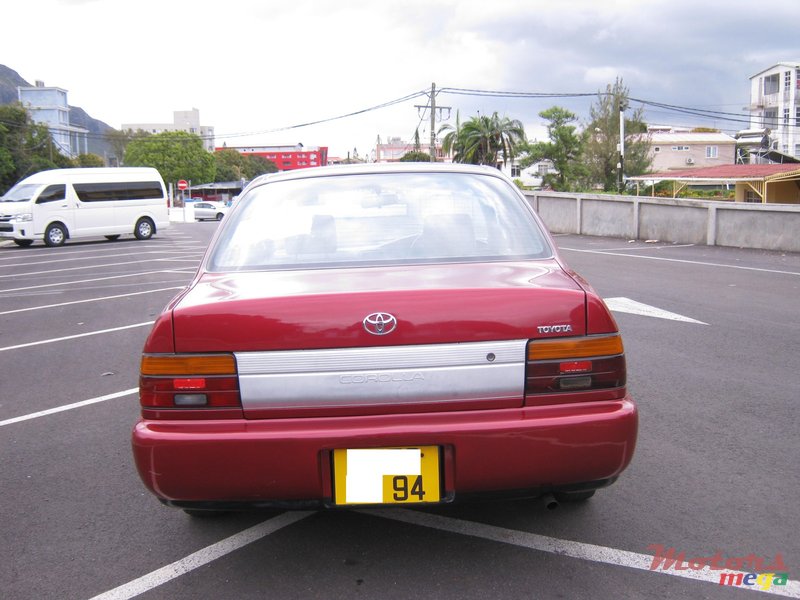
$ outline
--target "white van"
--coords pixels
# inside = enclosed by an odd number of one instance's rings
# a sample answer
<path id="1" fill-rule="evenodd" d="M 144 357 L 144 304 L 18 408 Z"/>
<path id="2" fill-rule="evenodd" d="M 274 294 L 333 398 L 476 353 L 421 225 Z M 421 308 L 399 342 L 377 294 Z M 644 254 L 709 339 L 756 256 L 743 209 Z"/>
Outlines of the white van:
<path id="1" fill-rule="evenodd" d="M 0 240 L 11 239 L 19 246 L 28 246 L 38 239 L 42 239 L 47 246 L 60 246 L 69 238 L 103 236 L 113 241 L 123 234 L 132 234 L 138 239 L 149 239 L 158 230 L 169 226 L 168 199 L 163 181 L 155 168 L 88 168 L 58 169 L 39 172 L 20 181 L 0 198 Z"/>

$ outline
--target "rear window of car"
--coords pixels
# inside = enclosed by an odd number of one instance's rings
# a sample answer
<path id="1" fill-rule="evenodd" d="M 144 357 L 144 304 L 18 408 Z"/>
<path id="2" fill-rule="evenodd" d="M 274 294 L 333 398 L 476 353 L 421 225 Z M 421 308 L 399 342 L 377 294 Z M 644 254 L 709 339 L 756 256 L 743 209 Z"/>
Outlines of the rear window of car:
<path id="1" fill-rule="evenodd" d="M 552 250 L 524 202 L 507 182 L 497 177 L 476 173 L 353 174 L 271 182 L 252 189 L 239 200 L 239 205 L 218 238 L 206 266 L 212 271 L 329 267 L 428 262 L 465 262 L 531 259 L 552 257 Z"/>

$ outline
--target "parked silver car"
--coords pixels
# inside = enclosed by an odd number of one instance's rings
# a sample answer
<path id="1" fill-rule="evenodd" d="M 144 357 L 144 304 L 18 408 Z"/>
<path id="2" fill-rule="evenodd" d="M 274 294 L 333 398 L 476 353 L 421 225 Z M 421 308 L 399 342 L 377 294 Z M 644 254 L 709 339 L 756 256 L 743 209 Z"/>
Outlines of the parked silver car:
<path id="1" fill-rule="evenodd" d="M 193 203 L 195 219 L 199 221 L 208 219 L 220 221 L 227 212 L 229 207 L 220 202 L 203 201 Z"/>

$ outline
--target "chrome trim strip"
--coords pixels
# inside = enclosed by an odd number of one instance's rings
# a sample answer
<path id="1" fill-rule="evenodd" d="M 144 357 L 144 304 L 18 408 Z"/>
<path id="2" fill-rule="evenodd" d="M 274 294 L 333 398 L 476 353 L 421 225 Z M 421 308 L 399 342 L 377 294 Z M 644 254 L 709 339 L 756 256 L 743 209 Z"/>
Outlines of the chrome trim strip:
<path id="1" fill-rule="evenodd" d="M 242 401 L 245 411 L 254 409 L 320 407 L 437 402 L 522 399 L 524 392 L 526 339 L 513 341 L 322 350 L 236 353 Z"/>
<path id="2" fill-rule="evenodd" d="M 235 353 L 239 375 L 290 373 L 312 373 L 349 370 L 368 370 L 389 368 L 398 369 L 409 369 L 431 367 L 490 365 L 487 357 L 490 353 L 496 355 L 492 364 L 525 363 L 525 349 L 528 339 L 507 341 L 401 346 L 392 346 L 307 350 Z"/>

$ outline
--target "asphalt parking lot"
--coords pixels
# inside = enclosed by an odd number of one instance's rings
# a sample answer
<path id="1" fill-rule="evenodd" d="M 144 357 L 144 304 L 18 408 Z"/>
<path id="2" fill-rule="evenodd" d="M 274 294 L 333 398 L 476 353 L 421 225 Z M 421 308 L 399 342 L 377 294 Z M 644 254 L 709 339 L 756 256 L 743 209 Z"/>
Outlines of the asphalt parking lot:
<path id="1" fill-rule="evenodd" d="M 798 409 L 800 254 L 557 236 L 565 260 L 592 283 L 613 309 L 625 338 L 630 389 L 640 408 L 639 444 L 631 466 L 616 483 L 586 503 L 549 510 L 534 500 L 452 505 L 420 510 L 350 510 L 326 512 L 251 512 L 200 520 L 163 506 L 143 489 L 133 466 L 128 438 L 138 415 L 137 384 L 139 355 L 153 318 L 176 292 L 188 283 L 217 222 L 176 224 L 149 240 L 69 242 L 61 248 L 0 246 L 0 579 L 3 599 L 183 598 L 733 598 L 764 594 L 800 598 L 800 551 Z M 692 558 L 715 557 L 731 571 L 788 573 L 788 582 L 744 577 L 742 585 L 719 585 L 720 569 L 689 567 Z M 688 563 L 651 568 L 660 548 L 684 555 Z"/>

